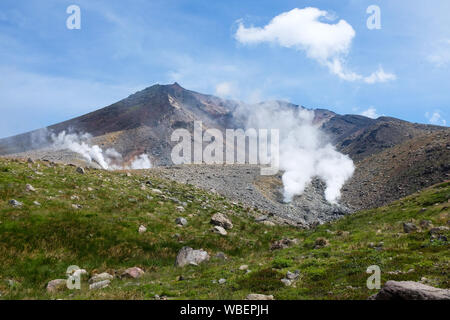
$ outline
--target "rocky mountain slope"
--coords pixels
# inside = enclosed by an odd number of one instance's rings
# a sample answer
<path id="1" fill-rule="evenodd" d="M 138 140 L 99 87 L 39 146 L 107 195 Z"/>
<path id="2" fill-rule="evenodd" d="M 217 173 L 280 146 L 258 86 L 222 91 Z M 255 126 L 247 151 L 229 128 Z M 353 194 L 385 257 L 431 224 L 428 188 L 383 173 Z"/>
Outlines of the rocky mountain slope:
<path id="1" fill-rule="evenodd" d="M 191 175 L 196 175 L 195 184 L 209 190 L 214 184 L 219 192 L 232 198 L 240 196 L 270 213 L 285 217 L 295 218 L 296 223 L 302 223 L 313 218 L 317 221 L 327 221 L 346 213 L 363 208 L 369 208 L 384 204 L 448 178 L 449 170 L 449 155 L 448 142 L 449 128 L 411 123 L 397 119 L 386 117 L 374 119 L 356 115 L 340 115 L 325 109 L 316 109 L 314 122 L 326 132 L 339 151 L 349 155 L 355 162 L 357 168 L 354 178 L 344 187 L 340 210 L 330 205 L 323 207 L 323 189 L 319 181 L 308 189 L 304 196 L 295 200 L 294 209 L 279 202 L 281 183 L 279 176 L 259 181 L 233 183 L 236 179 L 227 179 L 221 176 L 236 173 L 215 168 L 198 169 L 204 173 L 188 168 L 183 169 L 167 168 L 163 170 L 166 176 L 189 180 Z M 172 165 L 170 154 L 175 143 L 169 140 L 174 129 L 185 128 L 192 131 L 193 120 L 202 120 L 204 128 L 216 128 L 223 131 L 227 128 L 242 128 L 244 120 L 241 113 L 236 112 L 239 102 L 224 99 L 187 90 L 175 83 L 171 85 L 155 85 L 132 95 L 112 105 L 85 115 L 48 127 L 52 131 L 72 130 L 76 132 L 88 132 L 93 135 L 91 143 L 100 145 L 104 149 L 112 147 L 124 156 L 126 161 L 142 153 L 147 153 L 155 166 Z M 46 159 L 63 163 L 78 163 L 83 160 L 76 156 L 71 159 L 70 152 L 55 152 L 41 149 L 49 144 L 48 131 L 42 130 L 0 140 L 0 155 L 15 155 L 24 158 L 30 156 L 36 159 Z M 297 109 L 301 106 L 285 102 L 276 102 L 284 107 Z M 202 179 L 207 176 L 214 176 L 213 171 L 217 172 L 217 179 Z M 253 189 L 246 188 L 250 182 Z M 429 151 L 429 144 L 435 145 Z M 226 180 L 228 185 L 222 183 Z"/>

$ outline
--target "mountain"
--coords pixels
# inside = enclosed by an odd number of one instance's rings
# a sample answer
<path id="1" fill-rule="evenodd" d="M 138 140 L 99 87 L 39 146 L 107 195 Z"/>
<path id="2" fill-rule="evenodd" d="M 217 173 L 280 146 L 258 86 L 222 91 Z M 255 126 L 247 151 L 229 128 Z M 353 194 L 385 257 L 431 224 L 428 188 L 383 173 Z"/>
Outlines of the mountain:
<path id="1" fill-rule="evenodd" d="M 449 128 L 413 123 L 389 117 L 373 119 L 358 115 L 340 115 L 325 109 L 314 109 L 316 124 L 322 127 L 338 150 L 350 156 L 356 164 L 356 173 L 343 190 L 344 204 L 354 210 L 382 205 L 449 178 Z M 226 128 L 242 128 L 244 120 L 235 112 L 240 102 L 203 94 L 182 88 L 178 83 L 169 85 L 154 85 L 109 106 L 67 121 L 52 125 L 45 130 L 39 130 L 0 140 L 0 155 L 19 154 L 25 158 L 32 150 L 41 149 L 51 143 L 48 134 L 49 130 L 56 133 L 66 130 L 77 132 L 88 132 L 93 136 L 92 142 L 104 148 L 114 148 L 124 156 L 125 161 L 146 152 L 156 166 L 172 165 L 170 154 L 175 142 L 171 142 L 170 137 L 174 129 L 181 128 L 192 130 L 193 120 L 201 120 L 204 128 L 217 128 L 223 132 Z M 269 183 L 273 190 L 264 190 L 264 197 L 272 202 L 266 208 L 278 207 L 280 182 Z M 279 105 L 285 108 L 304 108 L 298 105 L 277 101 Z M 327 212 L 334 216 L 335 208 L 328 207 Z M 318 211 L 323 210 L 323 203 L 319 200 Z M 247 188 L 244 186 L 231 186 L 232 188 Z M 306 215 L 305 211 L 294 215 Z"/>

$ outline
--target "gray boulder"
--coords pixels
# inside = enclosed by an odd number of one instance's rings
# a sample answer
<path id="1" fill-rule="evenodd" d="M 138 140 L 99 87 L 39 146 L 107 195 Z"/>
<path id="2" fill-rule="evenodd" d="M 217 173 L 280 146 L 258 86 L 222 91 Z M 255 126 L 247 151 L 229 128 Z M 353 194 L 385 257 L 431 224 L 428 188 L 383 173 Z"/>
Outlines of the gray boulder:
<path id="1" fill-rule="evenodd" d="M 224 228 L 225 229 L 232 229 L 233 227 L 233 225 L 230 219 L 225 215 L 221 213 L 217 213 L 213 215 L 211 219 L 211 224 L 212 224 L 216 226 L 220 226 Z"/>
<path id="2" fill-rule="evenodd" d="M 450 300 L 450 290 L 437 288 L 420 283 L 411 281 L 387 281 L 383 288 L 377 294 L 370 297 L 369 299 L 374 300 Z"/>
<path id="3" fill-rule="evenodd" d="M 182 267 L 188 265 L 197 265 L 205 261 L 208 261 L 210 257 L 208 253 L 205 251 L 201 249 L 199 250 L 195 250 L 189 247 L 183 247 L 179 252 L 176 258 L 175 265 L 179 267 Z"/>

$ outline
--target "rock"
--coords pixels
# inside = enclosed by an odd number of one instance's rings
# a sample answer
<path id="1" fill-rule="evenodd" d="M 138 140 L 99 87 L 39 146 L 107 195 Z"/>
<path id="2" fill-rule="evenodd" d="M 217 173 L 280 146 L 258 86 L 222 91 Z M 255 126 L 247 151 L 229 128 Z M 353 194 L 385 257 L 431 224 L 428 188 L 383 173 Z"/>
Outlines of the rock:
<path id="1" fill-rule="evenodd" d="M 179 252 L 176 258 L 176 260 L 175 265 L 181 267 L 185 266 L 190 264 L 197 265 L 205 261 L 208 261 L 210 257 L 208 253 L 205 251 L 201 249 L 199 250 L 195 250 L 189 247 L 183 247 Z"/>
<path id="2" fill-rule="evenodd" d="M 405 233 L 409 233 L 417 231 L 418 229 L 416 225 L 412 223 L 403 223 L 403 230 Z"/>
<path id="3" fill-rule="evenodd" d="M 232 223 L 228 217 L 221 213 L 217 213 L 213 215 L 211 219 L 211 224 L 222 227 L 225 229 L 231 229 L 233 228 L 233 224 Z"/>
<path id="4" fill-rule="evenodd" d="M 286 278 L 290 280 L 296 280 L 298 279 L 300 274 L 299 270 L 297 270 L 292 273 L 293 272 L 288 271 L 286 275 Z"/>
<path id="5" fill-rule="evenodd" d="M 91 290 L 100 289 L 108 287 L 111 282 L 110 280 L 104 280 L 102 281 L 96 282 L 89 285 L 89 289 Z"/>
<path id="6" fill-rule="evenodd" d="M 227 260 L 227 256 L 222 252 L 218 252 L 215 256 L 215 258 L 222 260 Z"/>
<path id="7" fill-rule="evenodd" d="M 89 282 L 90 284 L 106 280 L 112 280 L 114 278 L 113 275 L 110 274 L 106 272 L 105 272 L 95 275 L 89 279 Z"/>
<path id="8" fill-rule="evenodd" d="M 145 226 L 141 225 L 140 225 L 138 229 L 138 232 L 140 233 L 144 233 L 148 230 L 147 229 Z"/>
<path id="9" fill-rule="evenodd" d="M 37 190 L 30 184 L 26 184 L 25 188 L 27 192 L 34 192 Z"/>
<path id="10" fill-rule="evenodd" d="M 151 189 L 152 193 L 160 194 L 164 193 L 160 190 L 158 189 Z"/>
<path id="11" fill-rule="evenodd" d="M 186 209 L 182 206 L 177 206 L 176 209 L 181 212 L 184 212 L 185 210 Z"/>
<path id="12" fill-rule="evenodd" d="M 278 240 L 271 244 L 271 250 L 284 249 L 292 246 L 298 243 L 298 240 L 296 239 L 289 239 L 285 238 L 285 239 Z"/>
<path id="13" fill-rule="evenodd" d="M 226 279 L 220 278 L 222 279 L 219 279 L 218 283 L 221 284 L 222 284 L 226 283 Z"/>
<path id="14" fill-rule="evenodd" d="M 329 241 L 326 238 L 320 237 L 315 240 L 315 247 L 313 248 L 317 249 L 325 247 L 329 245 Z"/>
<path id="15" fill-rule="evenodd" d="M 370 297 L 371 300 L 450 300 L 450 290 L 446 289 L 442 289 L 429 286 L 418 282 L 408 281 L 387 281 L 383 288 L 380 291 L 380 292 Z"/>
<path id="16" fill-rule="evenodd" d="M 81 205 L 77 204 L 72 204 L 72 208 L 75 209 L 80 209 L 83 207 Z"/>
<path id="17" fill-rule="evenodd" d="M 188 224 L 186 223 L 188 223 L 186 219 L 182 217 L 177 217 L 175 221 L 177 225 L 184 226 Z"/>
<path id="18" fill-rule="evenodd" d="M 241 265 L 239 268 L 239 270 L 244 271 L 248 269 L 248 265 Z"/>
<path id="19" fill-rule="evenodd" d="M 41 205 L 38 201 L 34 201 L 33 204 L 37 206 L 41 206 Z"/>
<path id="20" fill-rule="evenodd" d="M 427 228 L 432 227 L 432 222 L 429 220 L 421 220 L 419 224 L 421 228 Z"/>
<path id="21" fill-rule="evenodd" d="M 227 234 L 227 232 L 223 227 L 219 226 L 214 226 L 213 231 L 215 233 L 219 234 L 223 236 L 226 236 Z"/>
<path id="22" fill-rule="evenodd" d="M 262 222 L 267 220 L 269 218 L 265 215 L 257 217 L 255 219 L 256 222 Z"/>
<path id="23" fill-rule="evenodd" d="M 52 293 L 59 291 L 63 289 L 67 288 L 67 280 L 65 279 L 57 279 L 49 281 L 46 288 L 47 292 Z"/>
<path id="24" fill-rule="evenodd" d="M 281 279 L 281 282 L 286 286 L 290 286 L 292 285 L 292 281 L 288 279 Z"/>
<path id="25" fill-rule="evenodd" d="M 249 294 L 248 296 L 247 294 L 246 300 L 274 300 L 274 299 L 273 295 L 255 294 Z"/>
<path id="26" fill-rule="evenodd" d="M 276 225 L 274 222 L 266 220 L 267 221 L 263 221 L 262 224 L 266 226 L 270 226 L 271 227 Z"/>
<path id="27" fill-rule="evenodd" d="M 20 207 L 24 204 L 14 199 L 13 199 L 9 201 L 9 204 L 14 207 Z"/>
<path id="28" fill-rule="evenodd" d="M 145 272 L 141 269 L 138 267 L 133 267 L 125 270 L 121 275 L 122 278 L 130 278 L 137 279 L 141 277 Z"/>
<path id="29" fill-rule="evenodd" d="M 33 164 L 34 164 L 34 160 L 32 158 L 28 158 L 27 161 L 28 163 Z"/>
<path id="30" fill-rule="evenodd" d="M 440 227 L 435 227 L 430 230 L 430 233 L 431 235 L 436 234 L 440 234 L 449 230 L 450 230 L 450 228 L 446 226 L 438 226 Z"/>
<path id="31" fill-rule="evenodd" d="M 85 172 L 84 168 L 80 167 L 77 167 L 76 170 L 77 173 L 81 174 L 85 174 Z"/>

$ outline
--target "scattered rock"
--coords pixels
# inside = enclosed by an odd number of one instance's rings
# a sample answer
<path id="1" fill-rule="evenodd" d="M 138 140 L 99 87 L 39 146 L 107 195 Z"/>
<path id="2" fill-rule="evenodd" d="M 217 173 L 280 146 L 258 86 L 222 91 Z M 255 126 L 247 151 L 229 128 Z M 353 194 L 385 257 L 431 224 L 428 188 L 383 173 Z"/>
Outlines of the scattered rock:
<path id="1" fill-rule="evenodd" d="M 176 258 L 176 260 L 175 265 L 181 267 L 191 264 L 192 265 L 197 265 L 205 261 L 208 261 L 210 257 L 208 253 L 205 251 L 201 249 L 199 250 L 195 250 L 189 247 L 183 247 L 179 252 Z"/>
<path id="2" fill-rule="evenodd" d="M 421 220 L 419 224 L 421 228 L 425 229 L 426 228 L 432 227 L 432 222 L 429 220 Z"/>
<path id="3" fill-rule="evenodd" d="M 188 224 L 186 223 L 188 223 L 186 219 L 182 217 L 177 217 L 175 221 L 177 225 L 184 226 Z"/>
<path id="4" fill-rule="evenodd" d="M 271 227 L 277 225 L 273 222 L 268 220 L 264 221 L 261 223 L 266 226 L 270 226 Z"/>
<path id="5" fill-rule="evenodd" d="M 211 224 L 222 227 L 225 229 L 229 229 L 233 228 L 233 225 L 229 218 L 225 215 L 221 213 L 217 213 L 213 215 L 211 219 Z"/>
<path id="6" fill-rule="evenodd" d="M 85 174 L 85 172 L 84 168 L 80 167 L 77 167 L 76 170 L 77 173 L 81 174 Z"/>
<path id="7" fill-rule="evenodd" d="M 49 281 L 46 288 L 47 292 L 52 293 L 59 291 L 63 289 L 67 288 L 67 280 L 65 279 L 57 279 Z"/>
<path id="8" fill-rule="evenodd" d="M 28 163 L 33 164 L 34 164 L 34 160 L 32 158 L 28 158 L 27 161 Z"/>
<path id="9" fill-rule="evenodd" d="M 219 279 L 218 283 L 221 284 L 222 284 L 226 283 L 226 279 L 220 278 L 222 279 Z"/>
<path id="10" fill-rule="evenodd" d="M 249 294 L 248 296 L 247 294 L 246 300 L 274 300 L 274 299 L 273 295 L 255 294 Z"/>
<path id="11" fill-rule="evenodd" d="M 111 282 L 110 280 L 104 280 L 102 281 L 96 282 L 89 285 L 89 289 L 91 290 L 100 289 L 108 287 Z"/>
<path id="12" fill-rule="evenodd" d="M 239 268 L 239 270 L 244 271 L 248 269 L 248 265 L 241 265 Z"/>
<path id="13" fill-rule="evenodd" d="M 227 256 L 222 252 L 218 252 L 215 256 L 215 258 L 222 260 L 227 260 Z"/>
<path id="14" fill-rule="evenodd" d="M 152 193 L 160 194 L 164 193 L 160 190 L 158 189 L 151 189 Z"/>
<path id="15" fill-rule="evenodd" d="M 450 230 L 450 228 L 446 226 L 438 226 L 440 227 L 435 227 L 430 230 L 430 233 L 431 235 L 436 234 L 440 234 L 449 230 Z"/>
<path id="16" fill-rule="evenodd" d="M 89 282 L 90 284 L 107 280 L 112 280 L 114 278 L 113 275 L 110 274 L 106 272 L 105 272 L 95 275 L 89 279 Z"/>
<path id="17" fill-rule="evenodd" d="M 408 281 L 387 281 L 383 288 L 379 292 L 368 299 L 375 300 L 450 300 L 450 290 L 437 288 L 423 284 L 418 282 Z"/>
<path id="18" fill-rule="evenodd" d="M 280 240 L 279 240 L 272 243 L 270 249 L 272 250 L 283 249 L 288 248 L 298 243 L 298 240 L 296 239 L 289 239 L 285 238 Z"/>
<path id="19" fill-rule="evenodd" d="M 144 233 L 148 230 L 147 229 L 145 226 L 141 225 L 140 225 L 138 229 L 138 232 L 140 233 Z"/>
<path id="20" fill-rule="evenodd" d="M 415 224 L 411 223 L 403 223 L 403 230 L 405 233 L 409 233 L 414 232 L 418 230 L 418 228 Z"/>
<path id="21" fill-rule="evenodd" d="M 34 201 L 33 204 L 37 206 L 41 206 L 41 205 L 38 201 Z"/>
<path id="22" fill-rule="evenodd" d="M 299 270 L 296 270 L 293 272 L 288 271 L 286 275 L 286 278 L 290 280 L 296 280 L 298 279 L 300 274 Z"/>
<path id="23" fill-rule="evenodd" d="M 325 247 L 329 245 L 329 241 L 326 238 L 320 237 L 315 240 L 315 244 L 314 248 L 317 249 Z"/>
<path id="24" fill-rule="evenodd" d="M 37 190 L 30 184 L 26 184 L 25 188 L 27 192 L 34 192 Z"/>
<path id="25" fill-rule="evenodd" d="M 290 286 L 292 285 L 292 281 L 288 279 L 281 279 L 281 282 L 286 286 Z"/>
<path id="26" fill-rule="evenodd" d="M 24 204 L 14 199 L 13 199 L 9 201 L 9 204 L 14 207 L 20 207 Z"/>
<path id="27" fill-rule="evenodd" d="M 255 219 L 256 222 L 262 222 L 267 220 L 269 218 L 265 215 L 257 217 Z"/>
<path id="28" fill-rule="evenodd" d="M 133 267 L 125 270 L 121 275 L 122 278 L 130 278 L 137 279 L 141 277 L 145 272 L 141 269 L 138 267 Z"/>
<path id="29" fill-rule="evenodd" d="M 227 232 L 223 227 L 219 226 L 214 226 L 213 231 L 215 233 L 219 234 L 223 236 L 226 236 L 227 234 Z"/>

